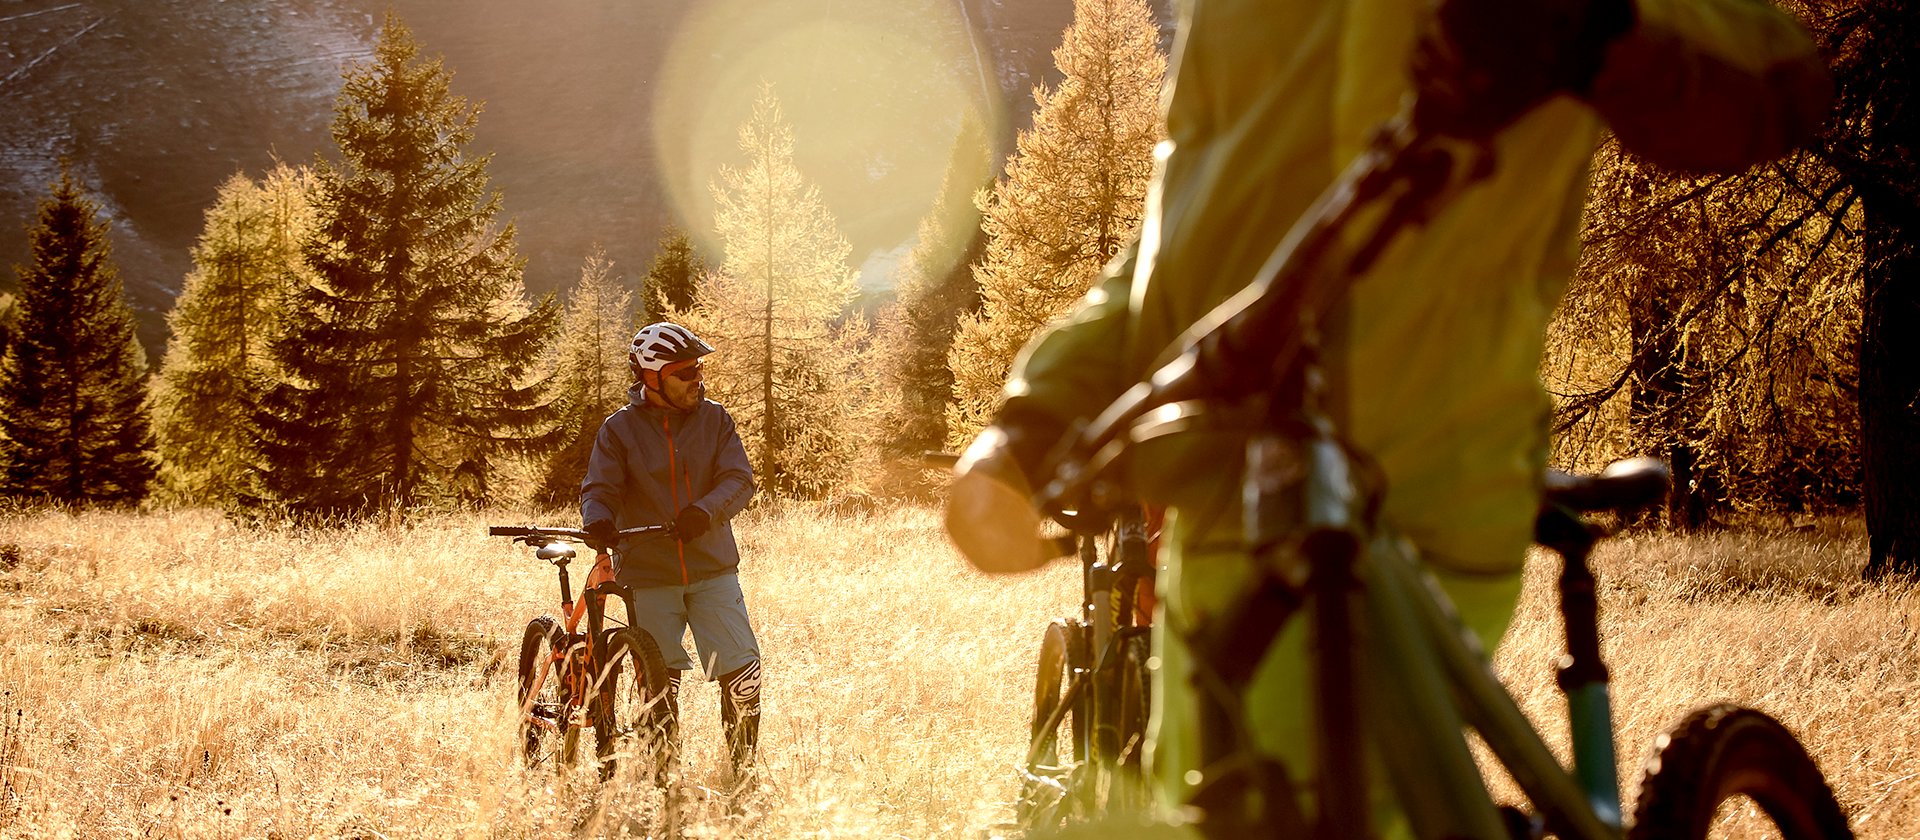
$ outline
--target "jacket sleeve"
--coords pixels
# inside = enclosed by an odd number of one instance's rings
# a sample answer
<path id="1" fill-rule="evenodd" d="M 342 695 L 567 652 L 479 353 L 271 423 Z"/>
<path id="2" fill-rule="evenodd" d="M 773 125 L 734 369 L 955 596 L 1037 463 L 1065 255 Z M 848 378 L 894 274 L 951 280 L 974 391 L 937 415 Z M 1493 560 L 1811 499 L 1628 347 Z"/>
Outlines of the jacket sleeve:
<path id="1" fill-rule="evenodd" d="M 1587 98 L 1627 148 L 1659 166 L 1688 171 L 1735 172 L 1780 156 L 1813 139 L 1826 121 L 1833 97 L 1830 74 L 1808 35 L 1791 16 L 1759 0 L 1635 0 L 1636 24 L 1611 44 Z"/>
<path id="2" fill-rule="evenodd" d="M 732 418 L 722 409 L 723 423 L 715 453 L 713 488 L 693 504 L 708 512 L 716 522 L 730 519 L 745 509 L 755 490 L 751 464 Z"/>
<path id="3" fill-rule="evenodd" d="M 1139 242 L 1137 238 L 1104 270 L 1095 285 L 1063 322 L 1042 330 L 1020 351 L 1003 392 L 1002 415 L 1045 416 L 1056 426 L 1098 414 L 1134 380 L 1122 362 L 1132 329 L 1130 298 Z"/>
<path id="4" fill-rule="evenodd" d="M 626 472 L 624 448 L 613 428 L 613 422 L 602 423 L 591 451 L 586 474 L 581 485 L 581 509 L 583 526 L 599 521 L 610 521 L 619 526 L 616 511 L 623 491 Z"/>

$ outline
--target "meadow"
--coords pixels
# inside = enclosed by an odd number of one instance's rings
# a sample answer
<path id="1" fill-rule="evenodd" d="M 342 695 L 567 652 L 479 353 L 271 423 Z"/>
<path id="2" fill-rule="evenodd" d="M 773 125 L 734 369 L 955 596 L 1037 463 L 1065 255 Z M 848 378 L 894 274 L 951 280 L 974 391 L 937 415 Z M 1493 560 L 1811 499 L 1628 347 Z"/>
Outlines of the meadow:
<path id="1" fill-rule="evenodd" d="M 586 769 L 570 774 L 525 771 L 514 756 L 513 669 L 521 627 L 556 599 L 553 571 L 521 547 L 483 536 L 487 524 L 561 521 L 524 512 L 452 515 L 328 530 L 239 525 L 206 511 L 134 514 L 40 512 L 0 514 L 0 837 L 485 837 L 659 835 L 673 822 L 689 837 L 981 837 L 1009 819 L 1031 692 L 1031 664 L 1044 622 L 1071 609 L 1079 581 L 1069 564 L 1006 580 L 971 573 L 946 544 L 932 509 L 906 503 L 872 514 L 839 515 L 811 506 L 759 507 L 736 522 L 746 561 L 741 574 L 765 654 L 764 783 L 737 814 L 726 808 L 715 685 L 691 682 L 685 694 L 686 776 L 673 807 L 629 774 L 603 789 Z M 1696 706 L 1723 700 L 1761 707 L 1794 728 L 1821 762 L 1861 838 L 1906 838 L 1920 831 L 1920 613 L 1912 586 L 1868 587 L 1856 581 L 1866 542 L 1857 523 L 1836 520 L 1798 529 L 1624 538 L 1604 546 L 1596 561 L 1628 798 L 1654 737 Z M 1560 750 L 1563 715 L 1550 668 L 1560 644 L 1551 595 L 1554 563 L 1535 556 L 1520 609 L 1495 664 Z"/>

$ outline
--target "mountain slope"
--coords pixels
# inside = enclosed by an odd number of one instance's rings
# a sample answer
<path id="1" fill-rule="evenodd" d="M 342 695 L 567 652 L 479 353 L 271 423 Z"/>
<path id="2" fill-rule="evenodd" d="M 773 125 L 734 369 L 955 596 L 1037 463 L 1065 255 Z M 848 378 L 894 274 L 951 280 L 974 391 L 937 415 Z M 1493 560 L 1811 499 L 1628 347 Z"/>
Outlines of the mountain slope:
<path id="1" fill-rule="evenodd" d="M 505 217 L 518 225 L 529 287 L 539 293 L 567 287 L 592 242 L 603 244 L 622 274 L 644 274 L 660 231 L 670 220 L 699 229 L 705 170 L 670 175 L 661 149 L 695 162 L 726 159 L 726 137 L 693 140 L 678 122 L 658 123 L 665 83 L 690 77 L 694 91 L 739 67 L 783 77 L 780 93 L 803 118 L 796 123 L 797 154 L 855 245 L 855 259 L 896 248 L 911 232 L 937 184 L 941 167 L 903 165 L 908 153 L 943 162 L 965 104 L 919 102 L 945 90 L 976 91 L 1004 116 L 995 127 L 1004 148 L 1032 105 L 1029 90 L 1051 72 L 1050 51 L 1071 19 L 1071 0 L 660 0 L 396 1 L 392 5 L 430 54 L 445 58 L 456 92 L 484 104 L 472 152 L 491 153 L 494 184 L 504 195 Z M 285 0 L 269 3 L 211 0 L 15 0 L 0 13 L 0 221 L 0 265 L 27 259 L 23 228 L 63 159 L 69 160 L 113 224 L 111 238 L 150 351 L 164 343 L 164 320 L 217 185 L 236 170 L 258 175 L 276 158 L 302 164 L 332 147 L 327 132 L 341 67 L 366 56 L 383 7 L 370 0 Z M 829 137 L 833 106 L 857 105 L 845 128 L 898 110 L 901 126 Z M 754 51 L 781 37 L 797 38 L 805 63 L 767 64 Z M 943 79 L 861 77 L 887 74 L 882 56 L 912 58 L 916 52 L 937 53 L 912 66 Z M 700 19 L 719 36 L 690 47 L 687 37 Z M 898 38 L 909 27 L 941 42 L 937 49 Z M 807 35 L 838 21 L 843 41 Z M 891 17 L 901 8 L 913 13 L 912 28 Z M 721 113 L 715 124 L 745 119 Z M 16 282 L 7 270 L 0 291 Z M 784 6 L 786 21 L 768 18 Z"/>

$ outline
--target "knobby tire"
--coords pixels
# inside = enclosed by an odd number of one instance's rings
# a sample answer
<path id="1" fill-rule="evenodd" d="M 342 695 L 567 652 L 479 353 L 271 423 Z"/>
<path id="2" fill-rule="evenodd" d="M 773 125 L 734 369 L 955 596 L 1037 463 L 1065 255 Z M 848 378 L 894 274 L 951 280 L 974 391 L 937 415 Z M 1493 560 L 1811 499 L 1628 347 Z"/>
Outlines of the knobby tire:
<path id="1" fill-rule="evenodd" d="M 555 618 L 543 615 L 530 621 L 524 630 L 518 663 L 516 700 L 520 711 L 520 745 L 528 765 L 533 768 L 552 761 L 558 766 L 571 763 L 575 757 L 579 734 L 577 722 L 563 719 L 568 704 L 567 671 L 564 661 L 550 667 L 531 706 L 528 701 L 536 677 L 543 663 L 552 661 L 553 651 L 566 649 L 567 634 Z M 558 732 L 533 724 L 529 716 L 547 721 L 559 727 Z"/>
<path id="2" fill-rule="evenodd" d="M 1029 749 L 1034 759 L 1029 765 L 1016 808 L 1016 817 L 1024 828 L 1058 827 L 1068 821 L 1084 797 L 1077 782 L 1087 763 L 1091 721 L 1086 719 L 1084 695 L 1092 686 L 1081 686 L 1082 694 L 1051 728 L 1045 724 L 1066 699 L 1066 693 L 1076 672 L 1084 669 L 1084 627 L 1075 621 L 1055 620 L 1044 631 L 1038 656 Z"/>
<path id="3" fill-rule="evenodd" d="M 610 628 L 602 633 L 602 651 L 606 652 L 603 678 L 599 682 L 600 690 L 588 704 L 595 730 L 596 752 L 601 761 L 601 778 L 610 778 L 615 770 L 618 754 L 644 755 L 657 767 L 666 757 L 667 745 L 665 712 L 668 675 L 663 656 L 653 638 L 643 630 L 631 627 Z"/>
<path id="4" fill-rule="evenodd" d="M 1784 840 L 1842 840 L 1853 836 L 1843 812 L 1815 762 L 1790 731 L 1774 719 L 1755 710 L 1724 704 L 1697 710 L 1662 738 L 1655 755 L 1648 760 L 1627 840 L 1701 840 L 1708 837 L 1720 804 L 1736 797 L 1747 796 L 1774 822 Z"/>

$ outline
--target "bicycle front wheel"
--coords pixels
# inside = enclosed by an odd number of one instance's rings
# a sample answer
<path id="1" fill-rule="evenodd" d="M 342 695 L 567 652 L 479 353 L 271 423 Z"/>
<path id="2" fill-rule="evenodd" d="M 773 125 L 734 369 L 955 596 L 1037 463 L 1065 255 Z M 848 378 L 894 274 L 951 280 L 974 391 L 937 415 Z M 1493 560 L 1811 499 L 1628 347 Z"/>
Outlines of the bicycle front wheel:
<path id="1" fill-rule="evenodd" d="M 1627 840 L 1702 840 L 1744 819 L 1764 814 L 1784 840 L 1839 840 L 1853 837 L 1845 816 L 1815 762 L 1794 736 L 1780 723 L 1757 710 L 1722 704 L 1698 710 L 1661 738 L 1657 751 L 1647 764 Z M 1721 806 L 1742 801 L 1750 799 L 1760 814 L 1744 814 Z"/>
<path id="2" fill-rule="evenodd" d="M 1088 809 L 1084 770 L 1088 764 L 1092 721 L 1087 717 L 1084 625 L 1070 620 L 1055 620 L 1045 629 L 1039 651 L 1028 755 L 1015 816 L 1023 829 L 1057 827 L 1080 813 L 1083 819 Z"/>
<path id="3" fill-rule="evenodd" d="M 1144 633 L 1126 638 L 1120 647 L 1115 700 L 1118 704 L 1119 744 L 1118 766 L 1137 777 L 1141 767 L 1147 726 L 1151 707 L 1149 661 L 1151 657 L 1150 640 Z"/>
<path id="4" fill-rule="evenodd" d="M 567 634 L 556 619 L 544 615 L 531 620 L 524 630 L 517 671 L 517 700 L 520 712 L 519 741 L 528 766 L 538 766 L 553 762 L 564 764 L 572 762 L 578 743 L 578 726 L 571 712 L 577 705 L 568 688 L 569 664 L 565 654 L 568 644 Z"/>
<path id="5" fill-rule="evenodd" d="M 668 675 L 662 654 L 653 638 L 643 630 L 627 627 L 604 631 L 602 647 L 606 657 L 589 706 L 593 713 L 597 754 L 602 761 L 601 776 L 610 778 L 615 767 L 617 753 L 624 750 L 628 755 L 644 755 L 656 763 L 664 760 L 668 749 L 666 731 Z"/>

